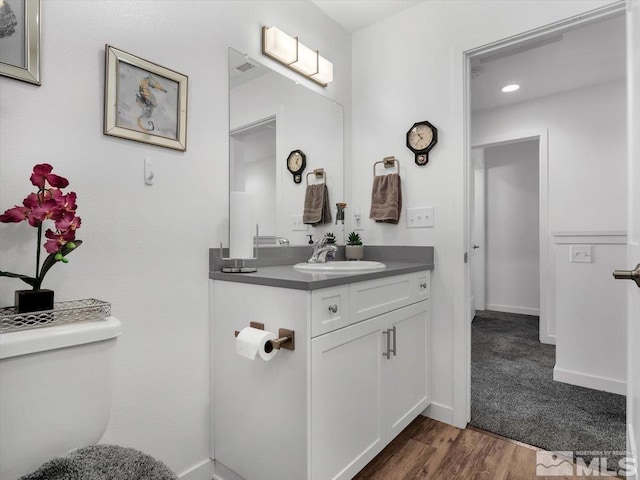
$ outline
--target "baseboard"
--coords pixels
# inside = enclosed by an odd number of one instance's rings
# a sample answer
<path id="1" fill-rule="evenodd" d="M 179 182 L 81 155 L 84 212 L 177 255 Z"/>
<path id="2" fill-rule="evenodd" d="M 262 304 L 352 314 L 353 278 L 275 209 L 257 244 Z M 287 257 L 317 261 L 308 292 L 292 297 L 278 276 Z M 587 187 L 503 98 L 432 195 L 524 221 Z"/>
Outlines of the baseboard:
<path id="1" fill-rule="evenodd" d="M 189 468 L 177 476 L 181 480 L 211 480 L 213 477 L 213 470 L 214 472 L 213 462 L 211 459 L 207 459 L 193 467 Z"/>
<path id="2" fill-rule="evenodd" d="M 540 308 L 533 308 L 523 307 L 504 305 L 490 304 L 486 304 L 486 310 L 498 311 L 499 312 L 512 313 L 529 315 L 538 316 L 540 315 Z"/>
<path id="3" fill-rule="evenodd" d="M 611 379 L 582 373 L 564 370 L 554 366 L 553 376 L 553 380 L 574 385 L 608 392 L 622 395 L 626 395 L 626 382 Z"/>
<path id="4" fill-rule="evenodd" d="M 544 335 L 541 333 L 539 337 L 540 342 L 545 344 L 556 345 L 556 335 Z"/>
<path id="5" fill-rule="evenodd" d="M 638 465 L 638 455 L 637 446 L 635 442 L 634 429 L 632 423 L 627 423 L 627 455 L 635 460 L 635 465 Z M 629 480 L 638 480 L 638 475 L 636 470 L 633 475 L 630 475 L 626 478 Z"/>
<path id="6" fill-rule="evenodd" d="M 213 461 L 214 469 L 213 480 L 246 480 L 240 476 L 230 469 L 223 464 L 215 460 Z"/>
<path id="7" fill-rule="evenodd" d="M 421 414 L 424 416 L 452 425 L 453 425 L 453 408 L 451 407 L 432 402 Z"/>

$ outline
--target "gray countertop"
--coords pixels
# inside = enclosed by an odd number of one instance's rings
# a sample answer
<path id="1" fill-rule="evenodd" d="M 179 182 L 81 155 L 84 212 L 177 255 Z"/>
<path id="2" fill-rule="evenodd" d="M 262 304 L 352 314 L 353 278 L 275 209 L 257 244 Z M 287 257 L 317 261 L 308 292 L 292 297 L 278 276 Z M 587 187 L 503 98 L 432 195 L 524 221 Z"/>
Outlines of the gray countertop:
<path id="1" fill-rule="evenodd" d="M 218 271 L 210 272 L 210 279 L 242 283 L 256 284 L 270 286 L 303 290 L 312 290 L 357 282 L 397 275 L 433 269 L 434 264 L 410 262 L 393 262 L 384 262 L 387 268 L 377 271 L 336 274 L 316 273 L 309 273 L 298 271 L 291 265 L 284 265 L 261 267 L 254 273 L 225 273 Z"/>
<path id="2" fill-rule="evenodd" d="M 426 247 L 368 246 L 365 255 L 367 260 L 380 261 L 386 265 L 386 269 L 369 272 L 358 272 L 335 274 L 301 272 L 293 268 L 293 264 L 305 261 L 309 254 L 309 248 L 294 247 L 266 249 L 261 250 L 262 256 L 262 262 L 257 262 L 258 271 L 254 273 L 224 273 L 220 271 L 221 260 L 219 250 L 212 249 L 210 255 L 210 271 L 209 278 L 215 280 L 262 285 L 303 290 L 312 290 L 397 275 L 434 269 L 434 254 L 433 247 Z M 339 251 L 338 259 L 343 259 L 343 252 Z M 259 265 L 264 262 L 268 265 Z"/>

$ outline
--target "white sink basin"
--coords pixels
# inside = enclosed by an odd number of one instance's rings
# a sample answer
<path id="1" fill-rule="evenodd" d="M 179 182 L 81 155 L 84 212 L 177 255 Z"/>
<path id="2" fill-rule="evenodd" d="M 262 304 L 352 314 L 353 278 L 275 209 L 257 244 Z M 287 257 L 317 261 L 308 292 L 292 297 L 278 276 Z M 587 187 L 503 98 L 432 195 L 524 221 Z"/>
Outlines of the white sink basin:
<path id="1" fill-rule="evenodd" d="M 304 272 L 315 273 L 324 273 L 329 274 L 334 273 L 338 274 L 343 273 L 355 273 L 381 270 L 387 267 L 386 265 L 380 262 L 372 261 L 330 261 L 326 263 L 300 263 L 293 266 L 294 269 Z"/>

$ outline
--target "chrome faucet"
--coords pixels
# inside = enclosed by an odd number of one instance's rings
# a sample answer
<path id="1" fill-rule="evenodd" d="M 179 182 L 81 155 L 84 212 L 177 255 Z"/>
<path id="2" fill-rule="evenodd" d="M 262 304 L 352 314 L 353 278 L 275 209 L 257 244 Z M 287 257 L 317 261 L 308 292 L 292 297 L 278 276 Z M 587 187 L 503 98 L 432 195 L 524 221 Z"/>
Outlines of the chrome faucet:
<path id="1" fill-rule="evenodd" d="M 314 247 L 312 256 L 306 263 L 326 263 L 328 259 L 332 259 L 337 251 L 338 250 L 335 245 L 327 244 L 328 238 L 326 237 L 322 237 L 314 243 Z"/>

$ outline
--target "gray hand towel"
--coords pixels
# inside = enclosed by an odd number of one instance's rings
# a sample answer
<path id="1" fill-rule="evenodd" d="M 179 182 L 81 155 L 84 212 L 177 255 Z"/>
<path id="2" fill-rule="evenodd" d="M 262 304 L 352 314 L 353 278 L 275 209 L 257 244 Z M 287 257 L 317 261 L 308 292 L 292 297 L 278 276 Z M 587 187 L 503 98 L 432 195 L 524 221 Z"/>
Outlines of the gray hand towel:
<path id="1" fill-rule="evenodd" d="M 92 445 L 74 451 L 63 457 L 55 458 L 45 463 L 33 473 L 23 476 L 18 480 L 177 480 L 177 476 L 164 464 L 150 456 L 132 448 L 128 448 L 112 445 Z"/>
<path id="2" fill-rule="evenodd" d="M 331 222 L 331 215 L 327 184 L 322 183 L 318 184 L 308 185 L 306 189 L 304 205 L 303 224 L 317 225 Z"/>
<path id="3" fill-rule="evenodd" d="M 374 176 L 372 191 L 372 196 L 370 214 L 369 218 L 374 220 L 378 223 L 388 223 L 397 224 L 400 218 L 402 207 L 401 182 L 399 174 L 395 173 L 381 176 Z"/>

